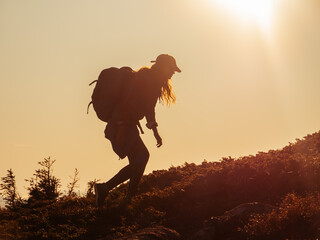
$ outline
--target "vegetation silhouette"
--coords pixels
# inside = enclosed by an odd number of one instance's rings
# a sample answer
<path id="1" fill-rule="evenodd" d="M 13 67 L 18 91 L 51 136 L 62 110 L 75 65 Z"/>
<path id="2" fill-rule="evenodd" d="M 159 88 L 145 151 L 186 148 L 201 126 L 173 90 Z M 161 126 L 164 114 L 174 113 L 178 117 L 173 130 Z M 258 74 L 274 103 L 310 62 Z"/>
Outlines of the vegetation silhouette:
<path id="1" fill-rule="evenodd" d="M 43 168 L 35 170 L 34 177 L 29 178 L 31 179 L 25 181 L 29 182 L 29 187 L 27 188 L 29 192 L 29 201 L 38 200 L 54 200 L 59 197 L 60 193 L 58 189 L 59 189 L 60 185 L 60 180 L 53 176 L 53 172 L 52 167 L 56 160 L 51 160 L 50 156 L 49 158 L 44 158 L 44 160 L 37 163 Z"/>
<path id="2" fill-rule="evenodd" d="M 172 167 L 167 170 L 158 170 L 142 177 L 137 194 L 127 206 L 122 204 L 128 188 L 128 183 L 122 184 L 111 191 L 106 199 L 109 205 L 107 209 L 98 215 L 92 193 L 92 187 L 96 179 L 91 182 L 91 193 L 84 196 L 71 196 L 63 195 L 52 200 L 42 199 L 30 202 L 23 200 L 16 204 L 14 208 L 0 209 L 0 239 L 116 239 L 149 227 L 163 226 L 175 230 L 181 234 L 181 239 L 187 239 L 202 228 L 202 223 L 213 216 L 220 216 L 226 211 L 242 203 L 261 202 L 276 206 L 276 209 L 268 213 L 252 215 L 247 221 L 235 227 L 230 225 L 229 235 L 215 235 L 216 239 L 234 238 L 239 239 L 315 239 L 319 236 L 320 220 L 319 190 L 320 186 L 320 131 L 296 141 L 279 150 L 273 150 L 235 159 L 231 157 L 224 158 L 217 162 L 210 162 L 204 161 L 200 164 L 186 163 L 182 166 Z"/>
<path id="3" fill-rule="evenodd" d="M 0 190 L 2 191 L 3 199 L 7 202 L 6 207 L 10 209 L 15 207 L 16 203 L 19 199 L 20 198 L 17 192 L 16 187 L 16 183 L 15 176 L 11 168 L 8 170 L 7 171 L 7 176 L 1 178 L 2 183 L 0 185 Z"/>

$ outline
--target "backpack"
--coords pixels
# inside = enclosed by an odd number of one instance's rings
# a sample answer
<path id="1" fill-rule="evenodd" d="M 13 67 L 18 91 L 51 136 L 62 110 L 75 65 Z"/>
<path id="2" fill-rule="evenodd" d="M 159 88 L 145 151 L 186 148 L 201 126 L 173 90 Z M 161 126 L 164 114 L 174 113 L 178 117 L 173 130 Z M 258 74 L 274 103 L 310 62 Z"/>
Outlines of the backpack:
<path id="1" fill-rule="evenodd" d="M 113 111 L 120 100 L 125 90 L 133 76 L 133 70 L 129 67 L 115 68 L 117 67 L 112 67 L 107 69 L 102 70 L 97 80 L 94 81 L 89 84 L 90 87 L 93 83 L 97 83 L 96 84 L 91 97 L 92 101 L 88 104 L 87 111 L 88 115 L 90 105 L 92 104 L 95 111 L 99 119 L 105 122 L 108 122 L 111 116 Z"/>

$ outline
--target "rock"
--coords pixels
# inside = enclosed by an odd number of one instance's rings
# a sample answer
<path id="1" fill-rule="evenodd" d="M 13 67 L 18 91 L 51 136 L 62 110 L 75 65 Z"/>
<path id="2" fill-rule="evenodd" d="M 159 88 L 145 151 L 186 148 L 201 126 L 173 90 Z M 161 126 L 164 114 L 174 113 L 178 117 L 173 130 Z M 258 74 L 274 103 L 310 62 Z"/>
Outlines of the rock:
<path id="1" fill-rule="evenodd" d="M 245 225 L 243 224 L 247 222 L 251 215 L 255 214 L 259 214 L 268 213 L 277 208 L 269 204 L 255 202 L 253 203 L 248 203 L 242 204 L 224 213 L 224 215 L 219 216 L 215 217 L 211 217 L 210 219 L 205 221 L 202 229 L 189 238 L 189 240 L 201 240 L 224 239 L 234 239 L 241 238 L 241 234 L 238 229 L 239 227 Z"/>
<path id="2" fill-rule="evenodd" d="M 269 204 L 255 202 L 253 203 L 247 203 L 239 205 L 236 207 L 228 211 L 224 214 L 225 216 L 234 217 L 248 217 L 252 215 L 253 214 L 257 214 L 268 213 L 275 209 L 276 209 L 276 207 Z"/>
<path id="3" fill-rule="evenodd" d="M 262 203 L 256 202 L 252 202 L 254 203 L 247 203 L 241 204 L 234 208 L 230 210 L 225 212 L 224 215 L 219 216 L 217 217 L 213 217 L 210 219 L 204 222 L 204 227 L 216 226 L 218 224 L 224 223 L 224 222 L 233 220 L 240 221 L 247 221 L 251 215 L 256 214 L 268 213 L 275 209 L 276 209 L 276 207 L 269 204 Z"/>
<path id="4" fill-rule="evenodd" d="M 139 230 L 137 233 L 119 238 L 115 239 L 118 240 L 180 240 L 181 238 L 180 234 L 174 230 L 161 226 L 155 226 L 157 227 L 152 227 Z"/>

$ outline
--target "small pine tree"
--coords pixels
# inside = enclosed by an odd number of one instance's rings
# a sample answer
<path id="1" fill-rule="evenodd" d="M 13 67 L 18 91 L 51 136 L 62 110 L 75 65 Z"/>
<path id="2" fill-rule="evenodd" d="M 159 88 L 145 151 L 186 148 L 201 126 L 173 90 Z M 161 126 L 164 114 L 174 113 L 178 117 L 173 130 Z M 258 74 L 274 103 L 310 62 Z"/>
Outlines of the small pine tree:
<path id="1" fill-rule="evenodd" d="M 25 180 L 29 182 L 30 186 L 27 188 L 29 192 L 29 199 L 42 200 L 54 200 L 58 198 L 60 194 L 59 187 L 61 186 L 60 184 L 60 180 L 54 176 L 53 175 L 52 165 L 54 164 L 56 160 L 51 160 L 49 156 L 48 158 L 44 158 L 44 160 L 40 162 L 37 163 L 42 166 L 42 168 L 35 171 L 34 176 L 29 180 Z"/>
<path id="2" fill-rule="evenodd" d="M 12 169 L 8 169 L 10 170 L 7 170 L 7 176 L 1 178 L 2 183 L 0 185 L 0 189 L 2 192 L 3 198 L 6 202 L 6 207 L 10 208 L 14 208 L 19 197 L 16 188 L 16 183 L 15 176 L 13 173 Z"/>
<path id="3" fill-rule="evenodd" d="M 73 197 L 77 195 L 74 190 L 75 190 L 75 188 L 79 187 L 78 183 L 79 179 L 78 174 L 79 176 L 79 172 L 77 168 L 75 168 L 74 176 L 72 178 L 70 175 L 71 180 L 72 180 L 68 185 L 68 195 L 69 197 Z"/>

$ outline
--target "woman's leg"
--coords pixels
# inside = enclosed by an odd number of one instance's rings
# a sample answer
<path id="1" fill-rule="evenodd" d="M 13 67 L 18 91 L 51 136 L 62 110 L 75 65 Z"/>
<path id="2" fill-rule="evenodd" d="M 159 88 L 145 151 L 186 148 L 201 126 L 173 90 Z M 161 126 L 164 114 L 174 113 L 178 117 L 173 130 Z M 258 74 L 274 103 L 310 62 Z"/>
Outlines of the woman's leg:
<path id="1" fill-rule="evenodd" d="M 145 145 L 140 137 L 139 136 L 131 152 L 128 154 L 129 164 L 123 168 L 113 177 L 107 182 L 106 183 L 108 190 L 110 190 L 129 179 L 130 179 L 130 183 L 129 192 L 133 193 L 136 189 L 139 183 L 144 171 L 149 158 L 149 153 Z"/>
<path id="2" fill-rule="evenodd" d="M 96 201 L 99 208 L 103 206 L 106 197 L 109 191 L 118 185 L 129 179 L 130 179 L 129 188 L 128 192 L 127 197 L 130 198 L 135 195 L 140 181 L 144 171 L 149 158 L 149 153 L 140 136 L 139 135 L 128 156 L 129 161 L 129 165 L 123 168 L 112 178 L 108 182 L 99 184 L 99 183 L 95 184 L 95 189 Z"/>
<path id="3" fill-rule="evenodd" d="M 113 150 L 117 153 L 119 157 L 123 158 L 123 156 L 127 155 L 127 148 L 133 148 L 136 144 L 136 142 L 139 137 L 139 133 L 135 125 L 122 125 L 120 126 L 111 122 L 111 123 L 106 126 L 105 133 L 106 138 L 111 141 Z M 130 179 L 131 175 L 131 167 L 130 163 L 123 168 L 113 177 L 109 181 L 105 183 L 107 190 L 109 191 L 115 187 L 129 179 Z M 119 139 L 123 139 L 121 140 L 119 144 Z"/>
<path id="4" fill-rule="evenodd" d="M 94 187 L 96 202 L 96 203 L 100 210 L 103 207 L 105 199 L 108 194 L 108 192 L 118 185 L 129 179 L 131 176 L 131 168 L 130 164 L 120 170 L 116 175 L 107 182 L 105 183 L 96 183 Z"/>
<path id="5" fill-rule="evenodd" d="M 138 185 L 142 177 L 149 158 L 149 153 L 146 147 L 141 138 L 142 137 L 139 137 L 135 144 L 135 145 L 132 150 L 128 155 L 130 169 L 131 173 L 129 187 L 128 193 L 128 197 L 130 198 L 135 195 L 136 191 L 137 191 Z"/>
<path id="6" fill-rule="evenodd" d="M 107 182 L 106 181 L 106 185 L 108 190 L 109 191 L 115 187 L 129 179 L 130 179 L 131 175 L 131 168 L 130 164 L 123 168 L 113 177 Z"/>

